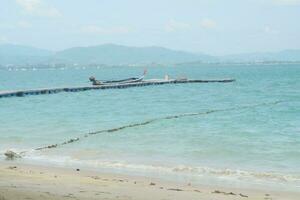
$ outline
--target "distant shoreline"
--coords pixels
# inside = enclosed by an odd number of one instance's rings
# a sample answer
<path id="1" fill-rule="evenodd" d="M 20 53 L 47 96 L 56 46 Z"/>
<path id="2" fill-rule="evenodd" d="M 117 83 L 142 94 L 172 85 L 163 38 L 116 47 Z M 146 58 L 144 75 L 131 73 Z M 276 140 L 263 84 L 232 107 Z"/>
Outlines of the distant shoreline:
<path id="1" fill-rule="evenodd" d="M 205 66 L 210 66 L 208 65 L 215 66 L 237 66 L 241 65 L 243 66 L 247 66 L 268 65 L 266 66 L 275 65 L 300 65 L 300 61 L 289 62 L 285 61 L 276 61 L 272 62 L 272 61 L 268 62 L 266 61 L 262 62 L 258 62 L 252 61 L 254 62 L 192 62 L 188 63 L 166 64 L 161 64 L 157 63 L 147 64 L 123 64 L 117 65 L 95 64 L 74 64 L 70 63 L 48 64 L 33 64 L 11 65 L 1 65 L 0 63 L 0 69 L 4 70 L 25 69 L 31 69 L 35 70 L 40 69 L 84 69 L 89 68 L 87 69 L 97 68 L 120 67 L 143 67 L 141 68 L 150 67 L 177 67 L 184 66 L 193 67 L 200 66 L 198 67 Z"/>

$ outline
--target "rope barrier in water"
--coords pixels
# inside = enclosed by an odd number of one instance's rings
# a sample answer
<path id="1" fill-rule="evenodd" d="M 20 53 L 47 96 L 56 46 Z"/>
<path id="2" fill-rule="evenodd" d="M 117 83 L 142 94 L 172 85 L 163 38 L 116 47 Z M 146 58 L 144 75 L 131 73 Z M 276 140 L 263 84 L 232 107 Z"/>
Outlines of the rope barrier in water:
<path id="1" fill-rule="evenodd" d="M 283 101 L 277 101 L 269 103 L 264 103 L 253 105 L 234 107 L 225 109 L 207 110 L 209 111 L 190 113 L 185 113 L 176 115 L 172 115 L 159 118 L 156 118 L 141 122 L 122 126 L 115 128 L 108 129 L 97 131 L 87 133 L 82 136 L 70 139 L 61 143 L 58 143 L 46 146 L 33 149 L 35 151 L 39 151 L 47 149 L 51 149 L 55 148 L 80 141 L 82 139 L 95 135 L 103 133 L 110 133 L 115 132 L 129 128 L 143 126 L 162 120 L 168 120 L 187 117 L 202 115 L 210 114 L 218 112 L 225 112 L 230 111 L 247 109 L 259 107 L 264 106 L 276 105 L 277 104 L 285 102 Z M 5 154 L 6 157 L 11 159 L 15 158 L 19 158 L 25 155 L 29 151 L 25 151 L 18 153 L 11 151 L 7 151 Z"/>

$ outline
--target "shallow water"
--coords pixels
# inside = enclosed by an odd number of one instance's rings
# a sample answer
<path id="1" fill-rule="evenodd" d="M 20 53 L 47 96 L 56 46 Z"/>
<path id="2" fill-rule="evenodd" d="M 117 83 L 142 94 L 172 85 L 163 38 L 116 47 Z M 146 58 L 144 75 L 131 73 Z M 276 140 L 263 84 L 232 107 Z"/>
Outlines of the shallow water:
<path id="1" fill-rule="evenodd" d="M 225 66 L 204 65 L 197 67 L 157 67 L 149 68 L 147 78 L 162 78 L 166 73 L 172 77 L 183 76 L 196 79 L 211 79 L 236 78 L 237 82 L 224 84 L 218 83 L 151 86 L 118 90 L 102 90 L 34 96 L 29 96 L 22 98 L 0 98 L 0 152 L 10 149 L 21 151 L 63 142 L 72 138 L 84 136 L 88 132 L 109 129 L 142 122 L 153 119 L 158 119 L 149 124 L 123 129 L 119 131 L 94 135 L 55 149 L 40 151 L 29 151 L 24 158 L 24 162 L 49 162 L 60 165 L 81 166 L 97 169 L 157 176 L 173 177 L 198 182 L 209 179 L 216 183 L 232 183 L 238 185 L 246 185 L 250 183 L 259 187 L 266 184 L 278 187 L 287 186 L 288 189 L 299 190 L 300 182 L 300 66 L 292 65 L 265 65 Z M 88 77 L 94 75 L 99 79 L 124 78 L 141 74 L 144 68 L 134 67 L 107 67 L 88 69 L 83 67 L 76 69 L 10 70 L 0 70 L 0 90 L 83 85 L 89 85 Z M 162 119 L 169 116 L 208 111 L 218 111 L 205 114 L 168 119 Z"/>

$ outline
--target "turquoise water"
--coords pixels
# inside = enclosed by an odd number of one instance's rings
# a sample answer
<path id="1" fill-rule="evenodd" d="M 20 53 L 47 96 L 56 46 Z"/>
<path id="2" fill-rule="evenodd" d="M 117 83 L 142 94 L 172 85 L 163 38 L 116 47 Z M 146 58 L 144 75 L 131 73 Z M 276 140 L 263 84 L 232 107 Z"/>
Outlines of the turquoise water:
<path id="1" fill-rule="evenodd" d="M 19 151 L 29 151 L 23 158 L 23 162 L 40 162 L 75 167 L 85 167 L 97 170 L 103 170 L 151 176 L 168 177 L 192 182 L 222 184 L 261 186 L 266 185 L 294 190 L 300 189 L 300 66 L 292 65 L 255 65 L 225 66 L 204 65 L 197 67 L 150 67 L 147 78 L 162 78 L 166 73 L 172 77 L 183 76 L 199 79 L 236 78 L 236 82 L 223 84 L 219 83 L 199 84 L 167 85 L 132 88 L 120 90 L 102 90 L 71 93 L 62 93 L 51 95 L 28 96 L 23 98 L 0 98 L 0 159 L 4 160 L 3 153 L 8 149 Z M 119 67 L 87 68 L 81 67 L 76 69 L 10 70 L 0 70 L 0 90 L 4 90 L 64 86 L 89 85 L 88 77 L 94 75 L 99 79 L 124 78 L 141 74 L 144 68 L 136 67 Z M 158 119 L 151 123 L 114 132 L 99 134 L 84 138 L 77 142 L 54 149 L 42 151 L 30 151 L 35 148 L 63 142 L 72 138 L 80 137 L 90 132 L 114 128 L 146 121 L 153 119 Z M 169 116 L 208 111 L 216 111 L 210 113 L 171 119 L 162 119 Z"/>

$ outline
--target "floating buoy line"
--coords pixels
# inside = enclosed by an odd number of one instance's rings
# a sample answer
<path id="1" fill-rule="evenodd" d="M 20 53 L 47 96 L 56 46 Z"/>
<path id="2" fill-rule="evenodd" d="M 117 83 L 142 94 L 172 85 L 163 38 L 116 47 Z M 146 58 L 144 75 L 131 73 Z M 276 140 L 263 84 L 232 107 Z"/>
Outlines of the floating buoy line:
<path id="1" fill-rule="evenodd" d="M 41 147 L 36 148 L 30 151 L 15 152 L 10 150 L 7 151 L 3 154 L 5 155 L 7 159 L 11 159 L 21 158 L 27 154 L 28 152 L 37 151 L 41 151 L 43 150 L 56 148 L 69 144 L 77 142 L 85 138 L 100 134 L 117 132 L 128 128 L 132 128 L 136 127 L 145 126 L 152 123 L 162 120 L 168 120 L 180 118 L 211 114 L 218 112 L 224 112 L 231 111 L 248 109 L 265 106 L 269 106 L 279 104 L 285 102 L 283 101 L 276 101 L 274 102 L 257 104 L 255 105 L 242 106 L 223 109 L 218 109 L 199 112 L 191 113 L 184 113 L 176 115 L 171 115 L 159 118 L 156 118 L 137 123 L 130 124 L 114 128 L 96 131 L 87 133 L 81 136 L 73 138 L 63 142 Z"/>

